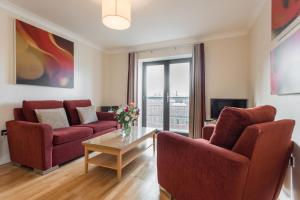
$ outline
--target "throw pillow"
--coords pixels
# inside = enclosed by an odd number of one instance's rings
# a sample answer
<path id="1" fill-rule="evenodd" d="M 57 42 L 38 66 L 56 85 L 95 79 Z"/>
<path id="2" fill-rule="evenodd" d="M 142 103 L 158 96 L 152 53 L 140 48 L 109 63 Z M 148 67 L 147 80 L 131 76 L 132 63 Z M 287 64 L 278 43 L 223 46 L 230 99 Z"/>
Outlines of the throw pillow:
<path id="1" fill-rule="evenodd" d="M 56 109 L 36 109 L 34 110 L 35 112 L 39 123 L 43 123 L 48 124 L 54 129 L 64 128 L 69 127 L 68 119 L 65 112 L 64 108 L 58 108 Z"/>
<path id="2" fill-rule="evenodd" d="M 209 143 L 228 149 L 232 149 L 235 144 L 246 127 L 255 124 L 273 121 L 275 117 L 276 113 L 276 109 L 271 106 L 261 106 L 255 108 L 245 109 L 230 107 L 225 107 L 222 111 L 217 122 L 215 129 Z"/>
<path id="3" fill-rule="evenodd" d="M 78 113 L 80 120 L 81 124 L 86 124 L 98 121 L 97 115 L 96 112 L 96 107 L 94 106 L 90 106 L 86 107 L 77 107 L 76 109 Z"/>

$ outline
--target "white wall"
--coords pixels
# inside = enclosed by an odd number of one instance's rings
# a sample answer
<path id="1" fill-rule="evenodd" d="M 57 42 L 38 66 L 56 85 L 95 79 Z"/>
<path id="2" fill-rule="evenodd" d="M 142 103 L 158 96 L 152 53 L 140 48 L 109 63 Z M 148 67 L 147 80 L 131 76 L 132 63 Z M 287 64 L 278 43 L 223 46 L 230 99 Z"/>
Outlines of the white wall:
<path id="1" fill-rule="evenodd" d="M 244 98 L 248 99 L 250 97 L 249 90 L 249 40 L 248 36 L 239 36 L 235 37 L 222 39 L 212 40 L 204 42 L 205 46 L 206 70 L 206 84 L 207 94 L 206 98 L 207 106 L 207 117 L 210 118 L 210 98 Z M 117 105 L 126 104 L 126 100 L 128 59 L 128 52 L 123 53 L 109 54 L 105 56 L 105 69 L 106 73 L 105 84 L 105 104 L 110 105 Z M 191 55 L 193 50 L 192 46 L 182 46 L 182 47 L 159 49 L 161 50 L 146 51 L 138 53 L 137 58 L 143 60 L 156 60 L 160 58 L 168 58 L 172 57 L 176 58 L 180 55 Z"/>
<path id="2" fill-rule="evenodd" d="M 104 86 L 105 84 L 104 95 L 104 105 L 114 105 L 118 106 L 121 105 L 125 105 L 127 102 L 127 88 L 128 66 L 128 54 L 126 53 L 120 53 L 116 54 L 106 54 L 104 58 L 104 63 L 105 68 L 104 72 L 105 76 L 104 81 L 105 81 Z"/>
<path id="3" fill-rule="evenodd" d="M 100 106 L 103 102 L 103 75 L 102 52 L 79 42 L 75 42 L 75 80 L 74 89 L 66 89 L 24 85 L 18 85 L 14 84 L 14 66 L 13 62 L 14 58 L 13 53 L 13 42 L 14 34 L 13 17 L 6 12 L 0 9 L 0 79 L 0 128 L 5 130 L 5 122 L 9 120 L 13 119 L 13 108 L 20 106 L 23 100 L 39 100 L 52 99 L 56 100 L 90 98 L 96 106 Z M 9 161 L 9 155 L 7 147 L 7 141 L 6 137 L 0 137 L 0 165 Z"/>
<path id="4" fill-rule="evenodd" d="M 206 74 L 206 104 L 207 118 L 210 118 L 210 98 L 234 98 L 249 99 L 250 95 L 249 74 L 249 55 L 248 36 L 241 36 L 239 37 L 229 38 L 209 41 L 205 42 Z"/>
<path id="5" fill-rule="evenodd" d="M 287 118 L 296 120 L 296 126 L 293 134 L 293 138 L 295 142 L 294 153 L 296 160 L 296 165 L 292 172 L 293 181 L 292 186 L 292 192 L 290 192 L 292 199 L 300 199 L 300 147 L 299 149 L 300 141 L 300 137 L 299 133 L 300 129 L 299 123 L 300 119 L 300 95 L 291 95 L 281 96 L 271 95 L 270 78 L 271 71 L 270 62 L 271 34 L 271 1 L 267 1 L 267 2 L 262 11 L 250 34 L 250 54 L 251 86 L 253 93 L 253 101 L 255 105 L 259 105 L 268 104 L 275 106 L 277 109 L 277 119 Z M 291 178 L 289 173 L 285 182 L 285 188 L 289 193 L 289 183 Z"/>

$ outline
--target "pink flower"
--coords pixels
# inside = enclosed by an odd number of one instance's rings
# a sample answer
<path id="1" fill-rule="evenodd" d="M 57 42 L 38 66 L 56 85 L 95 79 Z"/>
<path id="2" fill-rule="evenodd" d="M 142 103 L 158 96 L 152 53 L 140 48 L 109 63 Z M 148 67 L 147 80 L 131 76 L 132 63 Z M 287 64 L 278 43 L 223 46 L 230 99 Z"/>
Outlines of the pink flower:
<path id="1" fill-rule="evenodd" d="M 127 105 L 124 111 L 127 112 L 129 111 L 129 109 Z"/>

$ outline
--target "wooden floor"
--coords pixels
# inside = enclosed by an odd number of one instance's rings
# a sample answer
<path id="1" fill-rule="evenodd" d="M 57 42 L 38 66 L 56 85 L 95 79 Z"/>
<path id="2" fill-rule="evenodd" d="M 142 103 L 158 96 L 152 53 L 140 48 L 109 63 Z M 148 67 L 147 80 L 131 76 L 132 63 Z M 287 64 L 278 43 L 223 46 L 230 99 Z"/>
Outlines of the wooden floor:
<path id="1" fill-rule="evenodd" d="M 40 199 L 54 200 L 67 199 L 77 200 L 81 199 L 88 200 L 153 200 L 167 200 L 167 196 L 162 191 L 161 195 L 157 181 L 156 168 L 156 156 L 154 156 L 152 148 L 150 148 L 140 157 L 127 166 L 123 171 L 122 181 L 118 182 L 115 171 L 98 167 L 90 166 L 88 175 L 84 174 L 84 162 L 83 158 L 78 159 L 62 166 L 58 169 L 51 173 L 43 176 L 35 174 L 31 169 L 21 168 L 9 164 L 0 166 L 0 199 L 11 200 Z"/>

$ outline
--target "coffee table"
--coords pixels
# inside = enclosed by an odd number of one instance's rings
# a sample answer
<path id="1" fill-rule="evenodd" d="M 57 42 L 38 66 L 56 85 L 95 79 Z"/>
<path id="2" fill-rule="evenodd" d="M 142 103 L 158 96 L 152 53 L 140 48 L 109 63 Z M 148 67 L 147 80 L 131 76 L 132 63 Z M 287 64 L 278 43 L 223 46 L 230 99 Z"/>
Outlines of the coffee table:
<path id="1" fill-rule="evenodd" d="M 122 175 L 122 169 L 142 154 L 146 150 L 153 145 L 153 149 L 155 153 L 155 135 L 157 130 L 153 128 L 141 127 L 132 127 L 130 136 L 122 136 L 121 130 L 117 130 L 88 140 L 82 143 L 84 147 L 85 151 L 85 173 L 88 173 L 88 165 L 91 164 L 107 168 L 116 170 L 118 179 L 121 179 Z M 92 152 L 98 152 L 98 154 L 90 158 L 89 155 Z M 150 138 L 153 138 L 153 143 L 152 141 L 150 144 L 145 141 Z"/>

